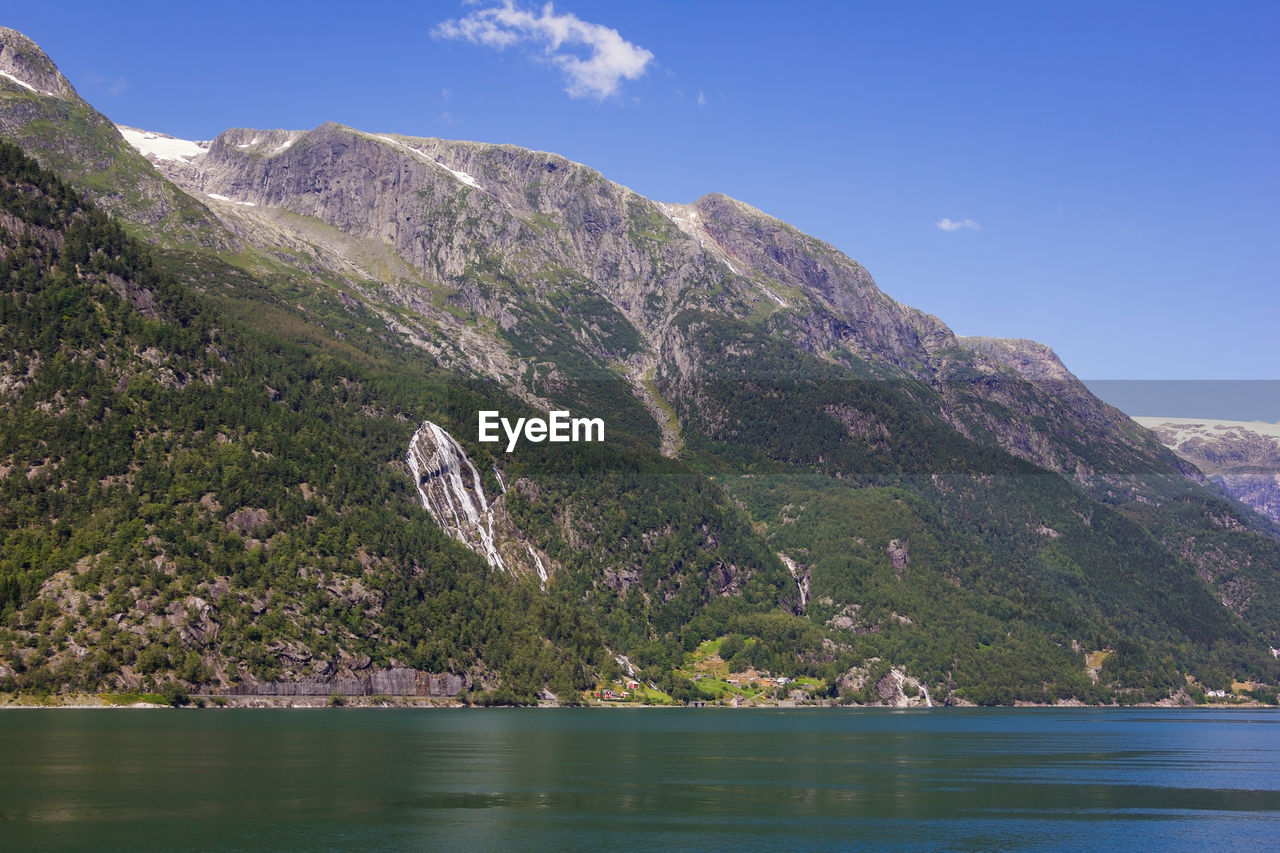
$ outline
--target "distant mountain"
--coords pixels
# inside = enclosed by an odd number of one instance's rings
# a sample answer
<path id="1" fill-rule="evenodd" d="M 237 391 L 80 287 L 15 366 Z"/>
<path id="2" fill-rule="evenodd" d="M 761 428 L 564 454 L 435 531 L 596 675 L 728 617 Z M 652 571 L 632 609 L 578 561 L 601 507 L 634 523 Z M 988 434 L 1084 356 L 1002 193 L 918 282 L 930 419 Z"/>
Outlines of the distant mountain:
<path id="1" fill-rule="evenodd" d="M 1274 521 L 1280 524 L 1280 425 L 1257 422 L 1222 421 L 1181 418 L 1135 417 L 1136 421 L 1154 432 L 1162 442 L 1180 456 L 1198 467 L 1226 492 Z"/>
<path id="2" fill-rule="evenodd" d="M 30 219 L 22 197 L 63 198 L 63 184 L 16 161 L 8 176 L 6 264 L 33 238 L 41 247 L 4 310 L 27 319 L 4 346 L 30 355 L 6 361 L 5 485 L 14 497 L 7 562 L 11 686 L 116 685 L 324 691 L 337 684 L 471 684 L 489 700 L 528 701 L 545 690 L 569 699 L 631 671 L 663 697 L 721 696 L 692 664 L 723 647 L 731 670 L 805 676 L 808 694 L 881 702 L 864 688 L 878 666 L 924 686 L 938 702 L 1163 700 L 1233 676 L 1273 684 L 1280 673 L 1280 545 L 1269 522 L 1205 486 L 1201 472 L 1082 385 L 1047 347 L 1028 341 L 957 337 L 941 320 L 892 300 L 853 259 L 744 203 L 714 193 L 687 205 L 654 202 L 554 153 L 362 131 L 330 123 L 308 131 L 230 129 L 203 143 L 112 124 L 48 77 L 52 64 L 18 33 L 3 32 L 0 131 L 95 202 Z M 603 419 L 608 440 L 598 444 L 527 443 L 512 451 L 476 440 L 479 409 L 526 417 L 557 409 Z M 62 302 L 34 303 L 28 292 L 59 293 L 87 317 L 129 309 L 165 329 L 195 329 L 196 339 L 83 323 L 74 338 L 39 336 Z M 125 412 L 99 463 L 65 469 L 83 438 Z M 73 237 L 98 203 L 143 242 L 123 242 L 106 227 Z M 106 493 L 125 541 L 102 540 L 94 505 Z M 236 406 L 191 403 L 201 376 Z M 136 382 L 93 352 L 148 364 Z M 74 259 L 144 258 L 89 274 Z M 93 627 L 105 619 L 129 635 L 125 648 Z M 163 460 L 183 460 L 182 477 L 151 473 Z M 222 362 L 221 334 L 235 336 L 237 357 Z M 174 309 L 156 307 L 156 287 L 173 294 Z"/>

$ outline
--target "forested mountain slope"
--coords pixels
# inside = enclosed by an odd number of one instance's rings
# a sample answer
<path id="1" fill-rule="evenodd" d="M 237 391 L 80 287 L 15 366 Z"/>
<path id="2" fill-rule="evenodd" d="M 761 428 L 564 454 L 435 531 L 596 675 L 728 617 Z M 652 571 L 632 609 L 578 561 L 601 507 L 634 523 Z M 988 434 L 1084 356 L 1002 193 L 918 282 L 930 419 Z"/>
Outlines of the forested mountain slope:
<path id="1" fill-rule="evenodd" d="M 189 686 L 351 680 L 390 670 L 449 675 L 527 701 L 544 688 L 568 698 L 614 677 L 619 654 L 665 695 L 698 696 L 688 656 L 725 642 L 729 668 L 808 676 L 815 692 L 874 702 L 881 667 L 903 667 L 937 697 L 988 702 L 1156 699 L 1233 677 L 1275 683 L 1280 632 L 1280 549 L 1270 523 L 1205 487 L 1201 473 L 1085 389 L 1047 348 L 1032 342 L 957 338 L 940 320 L 891 300 L 856 261 L 743 203 L 714 194 L 687 206 L 655 203 L 553 153 L 374 133 L 328 124 L 307 132 L 234 129 L 198 145 L 124 128 L 126 136 L 68 91 L 21 85 L 0 78 L 0 128 L 75 189 L 6 148 L 3 452 L 5 671 L 10 687 Z M 405 453 L 425 420 L 448 431 L 499 514 L 507 554 L 537 555 L 498 571 L 431 521 Z M 475 441 L 478 410 L 529 417 L 556 407 L 605 420 L 605 444 L 522 444 L 515 452 Z M 117 192 L 126 184 L 193 214 L 174 220 Z M 28 58 L 5 73 L 31 75 L 39 60 L 8 30 Z M 79 117 L 45 133 L 59 101 Z M 113 221 L 80 193 L 126 217 Z"/>

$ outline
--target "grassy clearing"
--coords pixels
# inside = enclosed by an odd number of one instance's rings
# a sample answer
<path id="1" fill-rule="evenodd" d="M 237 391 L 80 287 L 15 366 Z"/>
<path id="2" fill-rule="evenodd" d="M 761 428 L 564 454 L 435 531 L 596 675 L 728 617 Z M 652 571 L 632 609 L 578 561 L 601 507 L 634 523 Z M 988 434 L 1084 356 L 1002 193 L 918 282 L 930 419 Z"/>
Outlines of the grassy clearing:
<path id="1" fill-rule="evenodd" d="M 146 703 L 160 705 L 170 705 L 169 700 L 157 693 L 126 692 L 128 693 L 102 693 L 97 696 L 104 704 L 112 706 L 127 706 L 140 703 Z"/>

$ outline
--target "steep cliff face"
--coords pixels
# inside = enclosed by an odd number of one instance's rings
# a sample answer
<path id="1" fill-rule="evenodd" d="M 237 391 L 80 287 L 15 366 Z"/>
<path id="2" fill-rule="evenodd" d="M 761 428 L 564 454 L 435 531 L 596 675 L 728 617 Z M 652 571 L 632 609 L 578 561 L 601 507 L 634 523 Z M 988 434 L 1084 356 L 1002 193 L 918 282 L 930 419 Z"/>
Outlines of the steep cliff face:
<path id="1" fill-rule="evenodd" d="M 551 272 L 568 269 L 604 290 L 632 321 L 662 314 L 645 297 L 673 295 L 684 276 L 708 270 L 709 261 L 648 201 L 591 170 L 556 155 L 513 147 L 366 133 L 330 123 L 307 132 L 230 129 L 211 142 L 208 153 L 184 165 L 158 161 L 157 166 L 190 191 L 259 207 L 278 207 L 321 220 L 347 234 L 382 241 L 431 282 L 446 284 L 481 270 L 547 290 Z"/>
<path id="2" fill-rule="evenodd" d="M 833 249 L 747 206 L 721 196 L 709 196 L 690 206 L 657 204 L 603 178 L 599 173 L 555 155 L 502 146 L 365 133 L 328 123 L 308 133 L 230 129 L 211 142 L 207 153 L 185 162 L 154 160 L 156 166 L 189 191 L 240 207 L 226 213 L 244 219 L 278 208 L 320 220 L 346 234 L 383 243 L 416 270 L 428 285 L 447 287 L 452 303 L 495 318 L 504 333 L 531 313 L 526 300 L 582 289 L 603 299 L 615 325 L 629 327 L 658 359 L 671 317 L 682 309 L 706 309 L 738 318 L 789 312 L 785 327 L 815 353 L 847 349 L 905 367 L 918 366 L 935 350 L 954 344 L 950 331 L 935 318 L 896 303 L 877 288 L 866 270 Z M 591 353 L 601 361 L 623 360 L 634 353 L 597 339 Z"/>
<path id="3" fill-rule="evenodd" d="M 78 98 L 73 87 L 37 45 L 22 33 L 0 26 L 0 76 L 32 92 L 58 98 Z"/>
<path id="4" fill-rule="evenodd" d="M 505 488 L 500 474 L 494 469 L 502 492 L 492 501 L 488 497 L 479 471 L 460 444 L 446 431 L 428 420 L 420 426 L 411 439 L 406 458 L 423 506 L 435 522 L 453 537 L 484 558 L 493 569 L 536 576 L 544 586 L 549 576 L 549 559 L 523 537 L 506 512 L 504 500 Z"/>
<path id="5" fill-rule="evenodd" d="M 825 355 L 848 348 L 860 355 L 886 361 L 904 369 L 920 368 L 936 351 L 956 345 L 954 335 L 939 319 L 894 301 L 879 289 L 866 269 L 830 246 L 743 203 L 719 194 L 710 194 L 690 205 L 681 219 L 691 233 L 702 235 L 725 255 L 728 263 L 750 278 L 782 308 L 793 307 L 800 309 L 786 316 L 781 325 L 813 352 Z M 799 306 L 793 306 L 797 294 L 804 294 Z"/>

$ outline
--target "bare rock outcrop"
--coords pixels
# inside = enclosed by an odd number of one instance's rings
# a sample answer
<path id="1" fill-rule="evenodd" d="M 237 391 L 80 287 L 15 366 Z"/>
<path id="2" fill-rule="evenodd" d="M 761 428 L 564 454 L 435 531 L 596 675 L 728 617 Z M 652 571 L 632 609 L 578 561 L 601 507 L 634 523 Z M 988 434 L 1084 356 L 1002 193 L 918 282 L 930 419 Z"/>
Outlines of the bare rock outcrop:
<path id="1" fill-rule="evenodd" d="M 6 27 L 0 27 L 0 76 L 12 83 L 37 93 L 59 98 L 78 97 L 73 87 L 35 42 L 20 32 Z"/>

